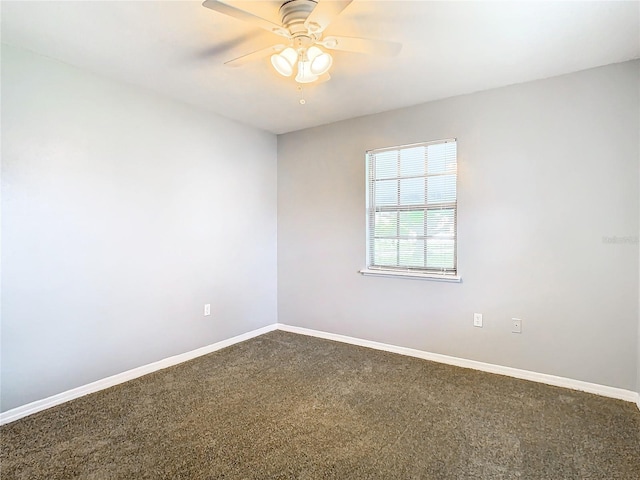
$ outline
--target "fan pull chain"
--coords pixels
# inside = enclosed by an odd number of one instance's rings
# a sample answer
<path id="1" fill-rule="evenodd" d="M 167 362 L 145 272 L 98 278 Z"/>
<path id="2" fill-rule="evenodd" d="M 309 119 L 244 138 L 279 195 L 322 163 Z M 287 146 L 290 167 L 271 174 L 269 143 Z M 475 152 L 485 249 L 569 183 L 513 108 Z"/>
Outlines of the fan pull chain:
<path id="1" fill-rule="evenodd" d="M 301 97 L 299 101 L 300 104 L 303 105 L 307 102 L 306 101 L 304 98 L 304 94 L 303 90 L 302 85 L 298 85 L 297 88 L 297 89 L 300 93 L 300 97 Z"/>

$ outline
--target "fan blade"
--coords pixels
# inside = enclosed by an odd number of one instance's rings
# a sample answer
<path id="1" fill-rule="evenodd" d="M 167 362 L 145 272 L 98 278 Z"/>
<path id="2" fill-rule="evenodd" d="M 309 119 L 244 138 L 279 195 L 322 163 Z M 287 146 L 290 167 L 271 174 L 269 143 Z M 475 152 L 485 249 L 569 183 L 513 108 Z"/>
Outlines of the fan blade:
<path id="1" fill-rule="evenodd" d="M 274 23 L 245 11 L 221 2 L 217 0 L 205 0 L 202 5 L 207 8 L 211 9 L 215 11 L 249 23 L 256 26 L 278 35 L 290 38 L 289 32 L 280 25 Z"/>
<path id="2" fill-rule="evenodd" d="M 394 56 L 398 54 L 402 48 L 402 44 L 395 42 L 379 40 L 350 37 L 343 37 L 331 36 L 325 38 L 321 41 L 317 42 L 329 49 L 361 53 L 373 55 L 390 56 Z"/>
<path id="3" fill-rule="evenodd" d="M 319 33 L 325 30 L 334 18 L 342 12 L 353 0 L 320 0 L 308 17 L 303 25 L 313 33 Z"/>
<path id="4" fill-rule="evenodd" d="M 258 50 L 244 55 L 228 61 L 223 64 L 233 67 L 238 67 L 246 64 L 253 61 L 258 60 L 272 54 L 282 51 L 285 47 L 285 45 L 276 45 Z"/>

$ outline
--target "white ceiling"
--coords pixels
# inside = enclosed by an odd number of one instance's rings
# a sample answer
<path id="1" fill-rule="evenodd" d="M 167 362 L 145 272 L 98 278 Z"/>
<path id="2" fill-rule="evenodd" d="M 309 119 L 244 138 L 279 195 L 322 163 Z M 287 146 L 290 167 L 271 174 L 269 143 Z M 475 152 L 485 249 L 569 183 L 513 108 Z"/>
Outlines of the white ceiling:
<path id="1" fill-rule="evenodd" d="M 353 117 L 407 106 L 442 98 L 547 77 L 640 57 L 640 2 L 589 1 L 480 2 L 374 1 L 356 0 L 328 27 L 326 34 L 384 39 L 403 43 L 403 49 L 396 58 L 373 57 L 353 53 L 335 52 L 330 82 L 305 87 L 306 105 L 300 105 L 295 82 L 274 72 L 268 58 L 239 68 L 225 67 L 222 62 L 281 41 L 278 36 L 205 8 L 197 1 L 89 1 L 1 2 L 2 42 L 27 49 L 112 78 L 148 88 L 254 126 L 277 134 Z M 278 22 L 279 1 L 230 1 L 226 2 Z"/>

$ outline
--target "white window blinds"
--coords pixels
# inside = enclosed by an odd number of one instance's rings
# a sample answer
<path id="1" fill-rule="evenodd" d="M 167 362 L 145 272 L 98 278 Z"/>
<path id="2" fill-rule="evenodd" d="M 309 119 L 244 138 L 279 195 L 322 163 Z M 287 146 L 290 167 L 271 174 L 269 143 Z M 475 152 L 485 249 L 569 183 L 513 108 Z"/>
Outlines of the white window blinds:
<path id="1" fill-rule="evenodd" d="M 457 272 L 456 234 L 457 200 L 456 184 L 457 176 L 457 144 L 455 138 L 438 141 L 372 150 L 367 152 L 367 259 L 369 269 L 391 270 L 456 276 Z"/>

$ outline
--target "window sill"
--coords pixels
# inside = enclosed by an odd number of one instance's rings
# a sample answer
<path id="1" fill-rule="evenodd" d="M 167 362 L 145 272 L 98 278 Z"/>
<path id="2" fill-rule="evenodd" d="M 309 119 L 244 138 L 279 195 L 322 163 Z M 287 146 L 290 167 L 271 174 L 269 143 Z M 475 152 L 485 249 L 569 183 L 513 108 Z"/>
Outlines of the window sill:
<path id="1" fill-rule="evenodd" d="M 358 272 L 365 276 L 375 276 L 390 277 L 414 279 L 446 282 L 453 283 L 461 283 L 463 279 L 459 276 L 430 274 L 425 273 L 396 271 L 388 270 L 364 269 Z"/>

